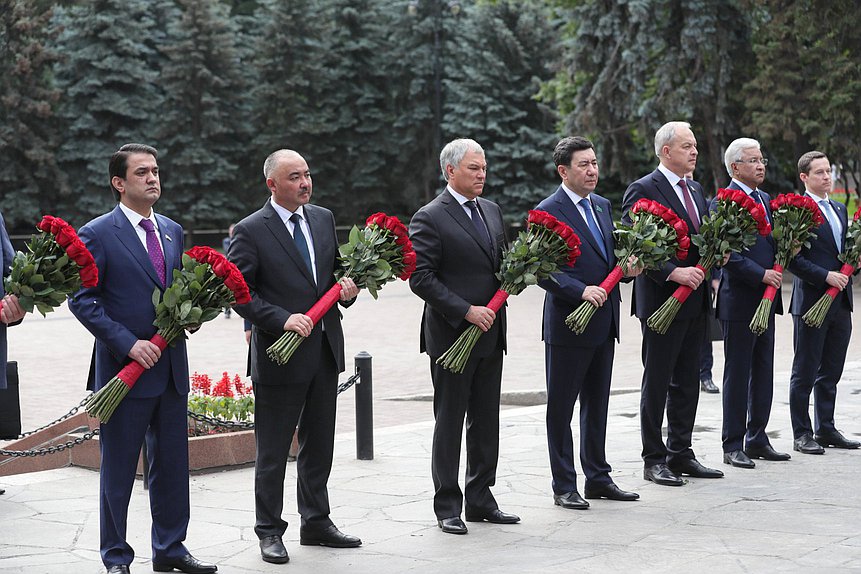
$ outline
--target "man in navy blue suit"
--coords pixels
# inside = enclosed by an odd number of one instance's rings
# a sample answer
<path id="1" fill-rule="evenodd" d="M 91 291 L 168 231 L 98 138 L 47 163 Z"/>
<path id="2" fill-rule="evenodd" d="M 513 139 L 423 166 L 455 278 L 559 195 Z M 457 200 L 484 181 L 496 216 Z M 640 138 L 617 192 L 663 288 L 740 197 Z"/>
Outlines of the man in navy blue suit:
<path id="1" fill-rule="evenodd" d="M 7 351 L 7 341 L 6 334 L 7 326 L 20 323 L 25 314 L 15 295 L 5 294 L 3 283 L 0 280 L 0 297 L 2 297 L 2 309 L 0 309 L 0 389 L 7 389 L 6 373 Z M 0 245 L 1 249 L 0 253 L 3 279 L 11 273 L 11 264 L 15 253 L 8 235 L 2 215 L 0 213 Z M 0 487 L 0 496 L 6 491 Z"/>
<path id="2" fill-rule="evenodd" d="M 110 184 L 118 207 L 84 225 L 78 233 L 97 263 L 100 281 L 96 287 L 82 289 L 69 300 L 70 310 L 96 338 L 88 388 L 99 390 L 131 359 L 146 369 L 107 423 L 100 425 L 101 466 L 100 471 L 100 554 L 109 574 L 128 573 L 135 554 L 126 539 L 128 507 L 141 445 L 146 441 L 149 464 L 149 491 L 152 520 L 152 570 L 207 574 L 218 569 L 193 557 L 184 545 L 189 519 L 189 494 L 187 436 L 187 398 L 189 383 L 185 340 L 181 338 L 163 352 L 149 340 L 156 332 L 152 294 L 155 289 L 163 290 L 172 283 L 173 270 L 181 268 L 184 236 L 180 225 L 152 210 L 161 193 L 156 149 L 142 144 L 125 144 L 111 157 L 109 165 Z"/>
<path id="3" fill-rule="evenodd" d="M 697 460 L 692 449 L 692 436 L 699 395 L 699 359 L 702 340 L 706 333 L 706 314 L 710 312 L 709 287 L 703 272 L 695 266 L 699 258 L 699 251 L 692 245 L 687 258 L 683 260 L 672 259 L 659 269 L 648 271 L 635 279 L 632 313 L 640 319 L 643 336 L 642 354 L 644 369 L 641 392 L 640 416 L 645 479 L 666 486 L 683 486 L 682 474 L 700 478 L 721 478 L 722 471 L 706 467 Z M 687 182 L 684 175 L 694 170 L 698 154 L 696 139 L 687 122 L 668 122 L 656 132 L 653 146 L 661 164 L 652 173 L 630 184 L 623 198 L 623 219 L 628 218 L 628 210 L 641 198 L 653 200 L 673 210 L 687 225 L 692 234 L 697 231 L 706 206 L 702 188 L 695 181 Z M 647 320 L 673 293 L 680 284 L 694 290 L 681 308 L 666 334 L 658 334 L 647 327 Z M 667 438 L 666 445 L 662 438 L 662 425 L 666 408 Z"/>
<path id="4" fill-rule="evenodd" d="M 781 283 L 783 274 L 772 269 L 775 261 L 775 240 L 770 236 L 757 235 L 756 243 L 740 253 L 733 253 L 723 267 L 718 293 L 716 311 L 723 328 L 725 359 L 723 382 L 723 419 L 722 440 L 725 463 L 740 468 L 755 468 L 754 458 L 782 462 L 791 458 L 789 454 L 776 451 L 771 445 L 766 431 L 771 409 L 773 393 L 774 313 L 782 314 Z M 732 179 L 728 188 L 742 190 L 765 208 L 768 219 L 772 222 L 769 195 L 757 188 L 764 180 L 767 160 L 763 158 L 759 142 L 749 138 L 738 138 L 729 145 L 725 153 L 725 166 Z M 777 291 L 766 331 L 758 336 L 751 331 L 749 325 L 767 286 L 775 287 Z"/>
<path id="5" fill-rule="evenodd" d="M 798 162 L 799 177 L 805 186 L 805 193 L 817 203 L 825 221 L 817 230 L 816 237 L 790 263 L 789 268 L 794 274 L 792 298 L 790 306 L 794 327 L 794 358 L 790 383 L 790 408 L 795 450 L 804 454 L 823 454 L 825 446 L 851 449 L 859 448 L 860 442 L 848 439 L 835 427 L 834 416 L 838 382 L 842 374 L 852 329 L 851 315 L 853 304 L 851 278 L 838 272 L 843 263 L 838 258 L 845 240 L 848 224 L 847 209 L 842 203 L 829 199 L 832 183 L 830 163 L 826 155 L 818 150 L 803 154 Z M 839 290 L 821 327 L 809 327 L 802 318 L 830 286 Z M 814 395 L 814 429 L 809 416 L 809 402 L 812 391 Z M 857 268 L 860 262 L 851 262 Z"/>
<path id="6" fill-rule="evenodd" d="M 575 401 L 580 400 L 580 459 L 586 479 L 584 490 L 585 498 L 630 501 L 640 498 L 637 493 L 623 491 L 613 482 L 605 453 L 606 428 L 615 343 L 619 336 L 619 291 L 616 287 L 609 293 L 599 285 L 615 265 L 611 202 L 594 193 L 598 182 L 599 168 L 592 142 L 580 136 L 563 138 L 554 149 L 554 162 L 562 182 L 554 194 L 542 201 L 536 208 L 549 213 L 573 228 L 581 240 L 581 255 L 574 266 L 566 266 L 550 280 L 538 283 L 546 292 L 543 317 L 542 336 L 545 343 L 545 364 L 547 395 L 546 424 L 555 504 L 567 509 L 587 509 L 590 504 L 578 493 L 571 425 Z M 576 335 L 564 321 L 584 300 L 598 308 L 584 333 Z M 639 275 L 642 269 L 633 262 L 626 272 L 629 277 Z"/>

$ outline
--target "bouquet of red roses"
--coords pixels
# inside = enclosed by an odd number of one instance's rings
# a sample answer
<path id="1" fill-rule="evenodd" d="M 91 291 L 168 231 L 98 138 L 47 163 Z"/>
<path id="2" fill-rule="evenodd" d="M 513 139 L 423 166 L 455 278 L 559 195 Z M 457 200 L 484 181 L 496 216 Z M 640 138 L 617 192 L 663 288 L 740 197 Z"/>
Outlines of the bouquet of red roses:
<path id="1" fill-rule="evenodd" d="M 843 264 L 838 272 L 848 277 L 854 272 L 861 257 L 861 207 L 859 207 L 847 229 L 843 251 L 839 254 L 839 259 Z M 808 326 L 817 328 L 821 327 L 828 312 L 839 290 L 835 287 L 829 287 L 816 303 L 801 317 Z"/>
<path id="2" fill-rule="evenodd" d="M 358 288 L 366 288 L 374 299 L 384 284 L 397 278 L 407 280 L 416 268 L 416 255 L 409 238 L 407 228 L 395 217 L 380 213 L 376 213 L 367 218 L 365 227 L 361 230 L 355 226 L 351 229 L 348 242 L 339 247 L 339 260 L 341 269 L 335 274 L 337 279 L 348 277 L 353 279 Z M 266 351 L 269 358 L 279 365 L 286 364 L 305 338 L 293 331 L 287 331 L 273 344 Z M 337 281 L 311 308 L 306 314 L 315 326 L 338 300 L 342 287 Z"/>
<path id="3" fill-rule="evenodd" d="M 765 236 L 771 232 L 771 227 L 767 220 L 764 207 L 755 201 L 747 194 L 740 190 L 726 189 L 718 189 L 716 208 L 703 217 L 698 234 L 693 237 L 692 241 L 700 251 L 700 257 L 696 266 L 706 274 L 730 252 L 739 252 L 755 243 L 757 234 Z M 647 323 L 650 328 L 660 334 L 665 334 L 675 318 L 682 305 L 693 291 L 689 286 L 679 286 L 670 298 L 648 318 Z"/>
<path id="4" fill-rule="evenodd" d="M 773 226 L 772 236 L 776 243 L 776 255 L 773 270 L 782 272 L 792 257 L 804 246 L 809 246 L 810 237 L 815 236 L 814 229 L 824 221 L 815 201 L 809 197 L 790 193 L 778 195 L 771 203 Z M 760 336 L 767 329 L 772 305 L 777 289 L 769 284 L 766 288 L 749 326 L 753 333 Z"/>
<path id="5" fill-rule="evenodd" d="M 635 203 L 629 211 L 632 225 L 617 223 L 614 233 L 616 237 L 616 248 L 614 252 L 617 258 L 617 263 L 599 287 L 603 288 L 609 295 L 628 270 L 629 260 L 636 256 L 638 266 L 648 269 L 658 268 L 674 256 L 678 259 L 686 258 L 690 245 L 687 224 L 670 209 L 655 201 L 643 198 Z M 597 310 L 597 306 L 585 300 L 565 320 L 567 326 L 579 335 L 583 333 Z"/>
<path id="6" fill-rule="evenodd" d="M 497 313 L 510 295 L 519 295 L 528 285 L 534 285 L 545 279 L 556 280 L 553 276 L 563 264 L 573 265 L 580 254 L 580 239 L 572 229 L 547 212 L 534 210 L 528 212 L 527 231 L 521 231 L 504 256 L 497 277 L 501 282 L 501 286 L 486 306 Z M 445 368 L 455 373 L 462 373 L 472 351 L 482 332 L 476 325 L 470 325 L 458 338 L 455 342 L 436 362 Z"/>
<path id="7" fill-rule="evenodd" d="M 41 233 L 33 235 L 27 245 L 27 253 L 17 252 L 13 260 L 10 274 L 5 280 L 4 286 L 7 293 L 16 295 L 22 308 L 31 313 L 35 307 L 43 316 L 62 304 L 69 295 L 77 291 L 81 286 L 92 287 L 98 284 L 98 270 L 92 255 L 77 235 L 73 227 L 60 218 L 45 215 L 37 226 Z"/>
<path id="8" fill-rule="evenodd" d="M 188 329 L 194 329 L 218 316 L 224 307 L 251 302 L 250 293 L 241 272 L 221 254 L 208 247 L 193 247 L 182 255 L 182 269 L 174 269 L 172 284 L 162 293 L 157 287 L 153 293 L 152 300 L 156 313 L 154 324 L 159 330 L 149 339 L 163 351 Z M 99 418 L 101 422 L 108 422 L 117 407 L 145 370 L 137 361 L 131 361 L 103 387 L 88 399 L 84 407 L 90 415 Z"/>

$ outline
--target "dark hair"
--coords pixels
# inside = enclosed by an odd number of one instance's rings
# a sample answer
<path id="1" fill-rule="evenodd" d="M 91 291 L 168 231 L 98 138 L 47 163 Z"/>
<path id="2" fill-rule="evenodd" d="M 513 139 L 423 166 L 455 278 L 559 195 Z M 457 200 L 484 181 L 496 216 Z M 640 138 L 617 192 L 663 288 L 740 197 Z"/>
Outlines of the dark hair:
<path id="1" fill-rule="evenodd" d="M 154 148 L 144 144 L 130 143 L 124 145 L 116 152 L 111 157 L 109 163 L 109 181 L 112 193 L 117 201 L 120 201 L 120 192 L 112 185 L 112 179 L 116 176 L 125 179 L 127 174 L 128 164 L 127 160 L 130 155 L 136 153 L 142 153 L 151 155 L 157 159 L 158 157 L 158 151 Z"/>
<path id="2" fill-rule="evenodd" d="M 574 152 L 595 148 L 590 140 L 580 136 L 573 136 L 564 138 L 558 142 L 554 150 L 553 157 L 555 165 L 558 166 L 562 165 L 569 166 Z"/>
<path id="3" fill-rule="evenodd" d="M 814 160 L 823 158 L 827 159 L 826 153 L 814 150 L 806 153 L 801 156 L 798 161 L 797 167 L 799 176 L 801 173 L 808 174 L 810 169 L 810 165 Z"/>

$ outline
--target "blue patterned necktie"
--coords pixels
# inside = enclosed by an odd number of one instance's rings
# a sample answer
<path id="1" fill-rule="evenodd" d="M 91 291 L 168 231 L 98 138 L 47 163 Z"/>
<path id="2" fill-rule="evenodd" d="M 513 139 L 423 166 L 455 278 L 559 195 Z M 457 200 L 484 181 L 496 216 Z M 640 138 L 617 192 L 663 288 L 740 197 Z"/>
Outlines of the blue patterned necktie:
<path id="1" fill-rule="evenodd" d="M 307 267 L 313 277 L 314 274 L 309 249 L 306 238 L 301 227 L 302 216 L 297 213 L 291 214 L 290 221 L 294 223 L 293 236 L 294 242 Z"/>
<path id="2" fill-rule="evenodd" d="M 820 208 L 827 219 L 831 227 L 834 240 L 837 247 L 838 251 L 842 251 L 842 229 L 836 214 L 828 199 L 824 199 L 819 201 Z"/>
<path id="3" fill-rule="evenodd" d="M 601 233 L 601 230 L 598 226 L 598 224 L 592 216 L 592 203 L 587 196 L 586 200 L 581 198 L 580 202 L 583 203 L 583 211 L 586 215 L 586 223 L 589 227 L 589 231 L 591 231 L 596 243 L 597 243 L 602 255 L 607 259 L 607 249 L 604 245 L 604 237 Z"/>

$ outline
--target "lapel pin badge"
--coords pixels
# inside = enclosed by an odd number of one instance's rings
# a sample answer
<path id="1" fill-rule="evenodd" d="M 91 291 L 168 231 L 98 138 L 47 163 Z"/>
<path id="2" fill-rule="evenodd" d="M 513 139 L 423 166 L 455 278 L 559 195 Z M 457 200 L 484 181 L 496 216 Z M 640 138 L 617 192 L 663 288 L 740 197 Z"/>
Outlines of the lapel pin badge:
<path id="1" fill-rule="evenodd" d="M 600 205 L 594 204 L 595 210 L 598 212 L 602 213 L 603 211 L 602 207 Z"/>
<path id="2" fill-rule="evenodd" d="M 165 238 L 168 239 L 166 240 L 172 242 L 172 238 L 169 235 L 165 234 Z"/>

